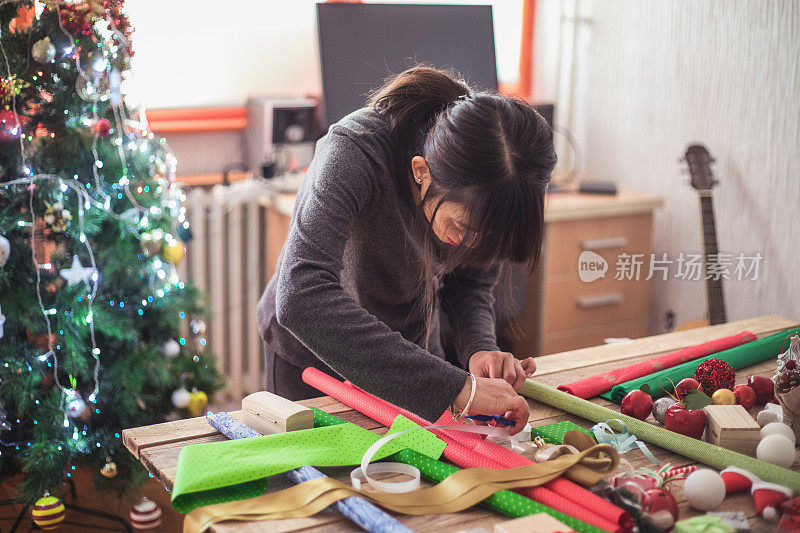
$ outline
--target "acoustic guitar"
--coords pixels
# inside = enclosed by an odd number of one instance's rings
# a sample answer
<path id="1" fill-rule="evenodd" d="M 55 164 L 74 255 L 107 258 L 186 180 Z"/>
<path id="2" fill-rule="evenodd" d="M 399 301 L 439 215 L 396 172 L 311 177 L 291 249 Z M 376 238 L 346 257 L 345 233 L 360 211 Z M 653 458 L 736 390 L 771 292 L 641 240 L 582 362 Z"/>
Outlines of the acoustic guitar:
<path id="1" fill-rule="evenodd" d="M 691 177 L 690 181 L 692 186 L 698 192 L 700 204 L 704 252 L 703 257 L 704 272 L 706 279 L 707 312 L 706 318 L 685 322 L 673 329 L 677 331 L 719 324 L 727 322 L 722 280 L 721 276 L 707 276 L 709 262 L 718 256 L 719 252 L 718 248 L 712 197 L 712 187 L 718 183 L 711 169 L 711 165 L 714 161 L 706 147 L 700 144 L 693 144 L 688 147 L 683 159 L 686 163 Z"/>

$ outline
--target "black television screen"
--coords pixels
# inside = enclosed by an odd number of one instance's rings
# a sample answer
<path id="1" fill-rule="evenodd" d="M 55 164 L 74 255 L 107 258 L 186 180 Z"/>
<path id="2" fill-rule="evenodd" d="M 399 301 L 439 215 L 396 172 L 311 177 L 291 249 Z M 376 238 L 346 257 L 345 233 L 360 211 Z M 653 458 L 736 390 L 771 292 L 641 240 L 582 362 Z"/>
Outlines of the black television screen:
<path id="1" fill-rule="evenodd" d="M 325 127 L 336 122 L 349 113 L 364 106 L 368 93 L 381 85 L 387 76 L 398 73 L 421 61 L 440 68 L 450 67 L 460 73 L 474 88 L 497 91 L 498 85 L 491 6 L 471 5 L 379 4 L 317 3 L 317 13 L 322 79 Z"/>

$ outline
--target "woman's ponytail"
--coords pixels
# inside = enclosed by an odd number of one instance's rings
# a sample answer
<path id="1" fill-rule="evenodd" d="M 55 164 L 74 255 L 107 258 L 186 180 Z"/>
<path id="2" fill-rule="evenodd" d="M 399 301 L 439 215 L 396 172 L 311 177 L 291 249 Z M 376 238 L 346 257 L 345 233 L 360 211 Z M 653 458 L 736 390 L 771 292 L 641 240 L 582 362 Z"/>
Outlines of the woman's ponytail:
<path id="1" fill-rule="evenodd" d="M 413 151 L 420 151 L 425 136 L 437 114 L 462 96 L 469 95 L 470 90 L 466 83 L 456 74 L 449 71 L 426 66 L 415 66 L 389 78 L 384 85 L 371 95 L 367 104 L 389 117 L 391 133 L 400 146 L 409 147 Z"/>

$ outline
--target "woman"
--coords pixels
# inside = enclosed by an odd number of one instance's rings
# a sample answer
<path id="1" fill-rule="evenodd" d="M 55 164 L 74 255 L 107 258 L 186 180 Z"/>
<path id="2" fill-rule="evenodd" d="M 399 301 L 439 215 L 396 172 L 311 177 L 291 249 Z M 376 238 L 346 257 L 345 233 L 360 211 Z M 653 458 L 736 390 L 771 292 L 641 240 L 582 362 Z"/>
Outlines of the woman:
<path id="1" fill-rule="evenodd" d="M 549 126 L 526 102 L 494 94 L 474 92 L 442 70 L 419 66 L 400 73 L 372 95 L 367 106 L 335 123 L 317 144 L 315 155 L 299 192 L 291 227 L 276 271 L 258 305 L 259 322 L 265 345 L 267 389 L 292 400 L 320 395 L 301 381 L 301 370 L 309 365 L 343 377 L 358 387 L 433 421 L 449 408 L 459 414 L 505 414 L 518 422 L 510 433 L 520 432 L 530 413 L 526 400 L 516 393 L 536 368 L 532 357 L 522 361 L 498 349 L 494 330 L 493 289 L 500 264 L 510 261 L 535 264 L 542 244 L 544 193 L 556 160 Z M 440 323 L 446 319 L 453 326 L 457 365 L 444 360 Z"/>

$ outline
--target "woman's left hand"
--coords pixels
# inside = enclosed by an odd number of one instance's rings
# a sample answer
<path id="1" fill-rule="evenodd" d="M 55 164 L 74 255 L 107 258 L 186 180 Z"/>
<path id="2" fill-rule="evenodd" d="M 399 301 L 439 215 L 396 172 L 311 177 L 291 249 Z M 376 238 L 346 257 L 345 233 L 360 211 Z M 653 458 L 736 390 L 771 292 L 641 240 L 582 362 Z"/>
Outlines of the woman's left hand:
<path id="1" fill-rule="evenodd" d="M 496 378 L 504 379 L 508 383 L 518 392 L 521 388 L 526 378 L 531 376 L 536 371 L 536 363 L 532 357 L 520 360 L 516 358 L 511 353 L 498 351 L 477 351 L 469 358 L 469 371 L 477 377 Z"/>

